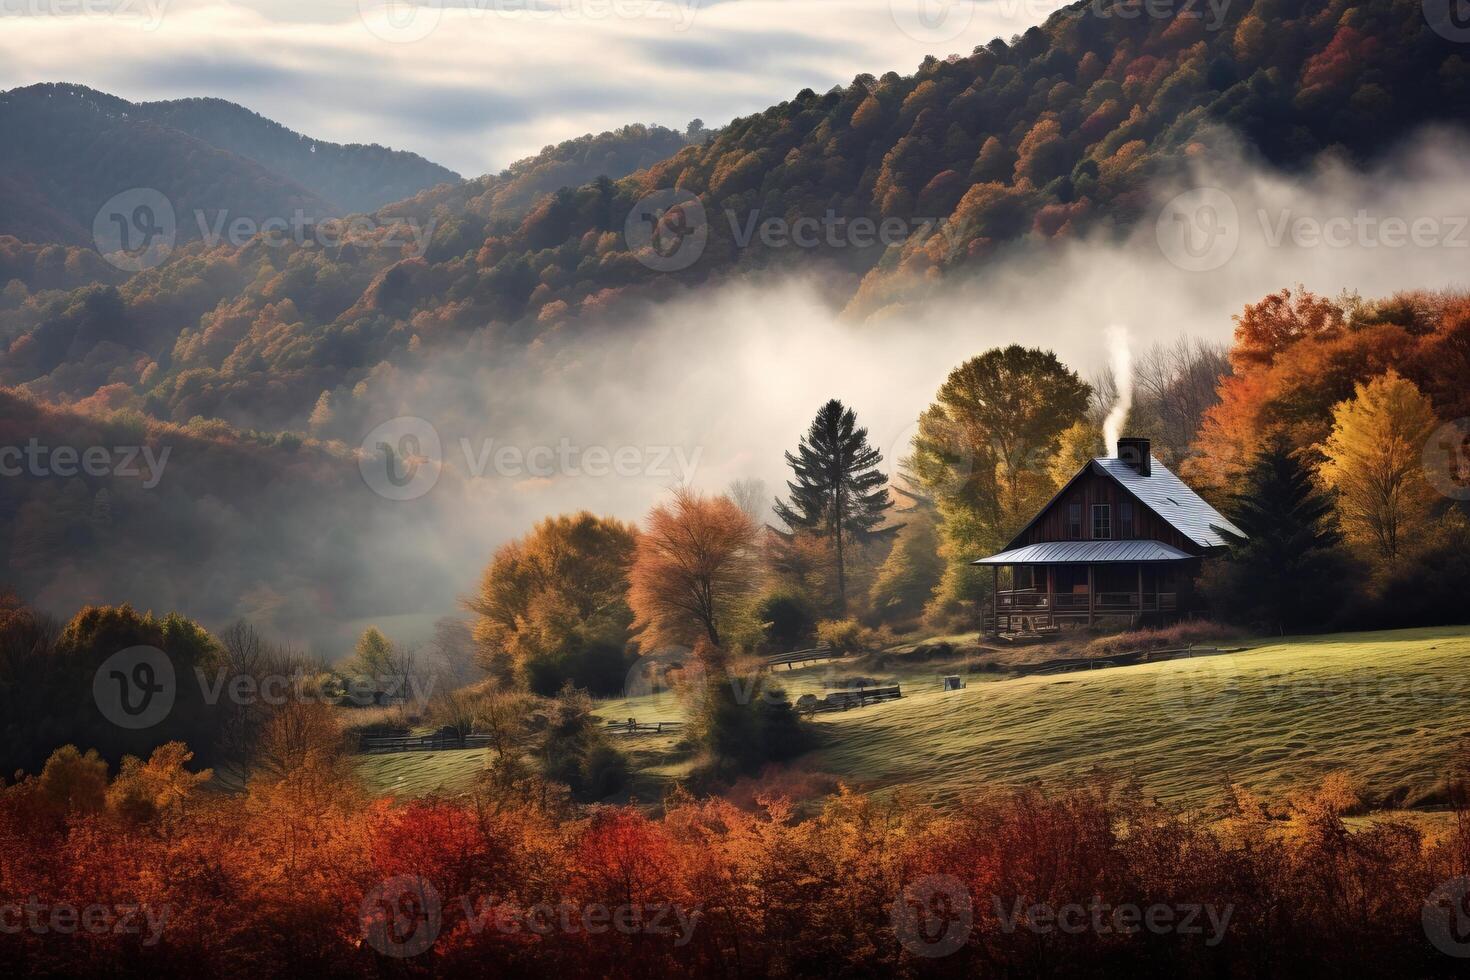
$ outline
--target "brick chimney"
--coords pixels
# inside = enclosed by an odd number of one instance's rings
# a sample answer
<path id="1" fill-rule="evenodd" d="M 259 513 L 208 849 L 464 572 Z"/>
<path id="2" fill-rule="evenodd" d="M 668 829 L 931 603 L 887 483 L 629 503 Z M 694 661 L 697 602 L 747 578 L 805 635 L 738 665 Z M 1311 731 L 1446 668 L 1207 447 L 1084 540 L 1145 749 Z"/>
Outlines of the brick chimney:
<path id="1" fill-rule="evenodd" d="M 1150 442 L 1149 438 L 1133 437 L 1120 437 L 1117 442 L 1117 457 L 1142 476 L 1147 477 L 1151 475 L 1151 461 Z"/>

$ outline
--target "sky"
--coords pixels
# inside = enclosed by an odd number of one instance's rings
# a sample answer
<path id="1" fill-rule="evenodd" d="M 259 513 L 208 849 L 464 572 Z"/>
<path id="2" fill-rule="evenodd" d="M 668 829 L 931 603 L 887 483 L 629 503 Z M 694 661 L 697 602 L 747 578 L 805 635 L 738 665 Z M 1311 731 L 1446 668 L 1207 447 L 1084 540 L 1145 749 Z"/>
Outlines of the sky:
<path id="1" fill-rule="evenodd" d="M 1059 8 L 1058 0 L 364 0 L 0 0 L 0 90 L 41 82 L 75 82 L 135 101 L 206 96 L 234 101 L 302 133 L 334 142 L 373 142 L 412 151 L 470 177 L 497 170 L 552 143 L 637 122 L 682 128 L 694 117 L 713 127 L 790 98 L 806 87 L 822 92 L 861 73 L 912 72 L 927 54 L 966 53 L 998 36 L 1011 38 Z"/>

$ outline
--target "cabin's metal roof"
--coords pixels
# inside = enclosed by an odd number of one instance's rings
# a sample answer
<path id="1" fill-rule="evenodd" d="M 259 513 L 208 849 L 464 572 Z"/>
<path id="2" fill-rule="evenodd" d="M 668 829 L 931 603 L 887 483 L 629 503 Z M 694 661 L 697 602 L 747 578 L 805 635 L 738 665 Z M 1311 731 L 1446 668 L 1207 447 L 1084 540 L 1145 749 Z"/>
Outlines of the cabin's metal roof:
<path id="1" fill-rule="evenodd" d="M 1202 548 L 1226 547 L 1227 542 L 1220 532 L 1224 530 L 1244 538 L 1243 532 L 1203 499 L 1192 489 L 1155 458 L 1151 462 L 1151 476 L 1144 477 L 1123 460 L 1116 457 L 1103 457 L 1092 461 L 1126 488 L 1159 516 Z"/>
<path id="2" fill-rule="evenodd" d="M 1159 562 L 1189 560 L 1192 556 L 1168 544 L 1152 540 L 1079 540 L 1073 541 L 1044 542 L 1025 546 L 973 561 L 973 565 L 1084 564 L 1118 562 Z"/>

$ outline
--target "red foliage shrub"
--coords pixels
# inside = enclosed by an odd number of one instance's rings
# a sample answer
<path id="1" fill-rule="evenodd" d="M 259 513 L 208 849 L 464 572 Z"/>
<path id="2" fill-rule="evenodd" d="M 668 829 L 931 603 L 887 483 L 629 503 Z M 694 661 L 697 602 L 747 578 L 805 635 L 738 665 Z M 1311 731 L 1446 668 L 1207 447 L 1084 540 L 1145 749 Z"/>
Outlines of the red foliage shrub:
<path id="1" fill-rule="evenodd" d="M 801 821 L 779 800 L 750 813 L 721 800 L 671 799 L 661 820 L 630 808 L 600 808 L 563 821 L 535 805 L 510 806 L 487 798 L 363 803 L 349 786 L 316 773 L 253 785 L 243 798 L 196 792 L 173 818 L 138 824 L 105 810 L 48 822 L 27 819 L 34 780 L 0 793 L 0 940 L 13 973 L 374 976 L 491 974 L 560 977 L 998 974 L 1291 976 L 1325 970 L 1423 976 L 1450 972 L 1456 962 L 1435 950 L 1420 920 L 1425 901 L 1439 884 L 1466 872 L 1470 839 L 1428 843 L 1406 823 L 1349 832 L 1341 818 L 1356 805 L 1350 782 L 1334 776 L 1274 817 L 1241 791 L 1231 819 L 1212 825 L 1147 800 L 1133 787 L 1102 775 L 1045 792 L 1038 788 L 985 795 L 952 812 L 839 791 L 816 817 Z"/>

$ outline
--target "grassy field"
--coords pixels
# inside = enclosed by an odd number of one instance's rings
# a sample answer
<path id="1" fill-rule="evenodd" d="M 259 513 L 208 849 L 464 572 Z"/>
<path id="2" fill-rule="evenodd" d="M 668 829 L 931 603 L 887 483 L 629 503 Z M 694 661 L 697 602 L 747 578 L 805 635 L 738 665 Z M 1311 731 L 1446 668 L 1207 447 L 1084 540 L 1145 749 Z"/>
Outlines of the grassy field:
<path id="1" fill-rule="evenodd" d="M 1268 640 L 1239 653 L 1054 676 L 997 679 L 995 674 L 970 673 L 966 690 L 941 692 L 940 675 L 965 671 L 966 662 L 902 667 L 902 657 L 886 657 L 884 670 L 838 662 L 776 673 L 793 698 L 859 677 L 905 685 L 903 700 L 815 718 L 821 746 L 802 760 L 803 766 L 878 792 L 904 787 L 943 804 L 979 788 L 1070 776 L 1098 766 L 1136 776 L 1153 795 L 1191 805 L 1218 803 L 1227 778 L 1275 800 L 1335 769 L 1349 769 L 1363 779 L 1371 799 L 1407 807 L 1435 803 L 1458 740 L 1470 733 L 1470 627 Z M 479 751 L 367 757 L 362 772 L 373 787 L 404 795 L 462 789 L 484 762 Z M 676 719 L 684 714 L 677 696 L 664 694 L 601 703 L 598 712 L 607 718 Z M 630 739 L 645 777 L 676 777 L 687 764 L 660 759 L 676 740 Z"/>

